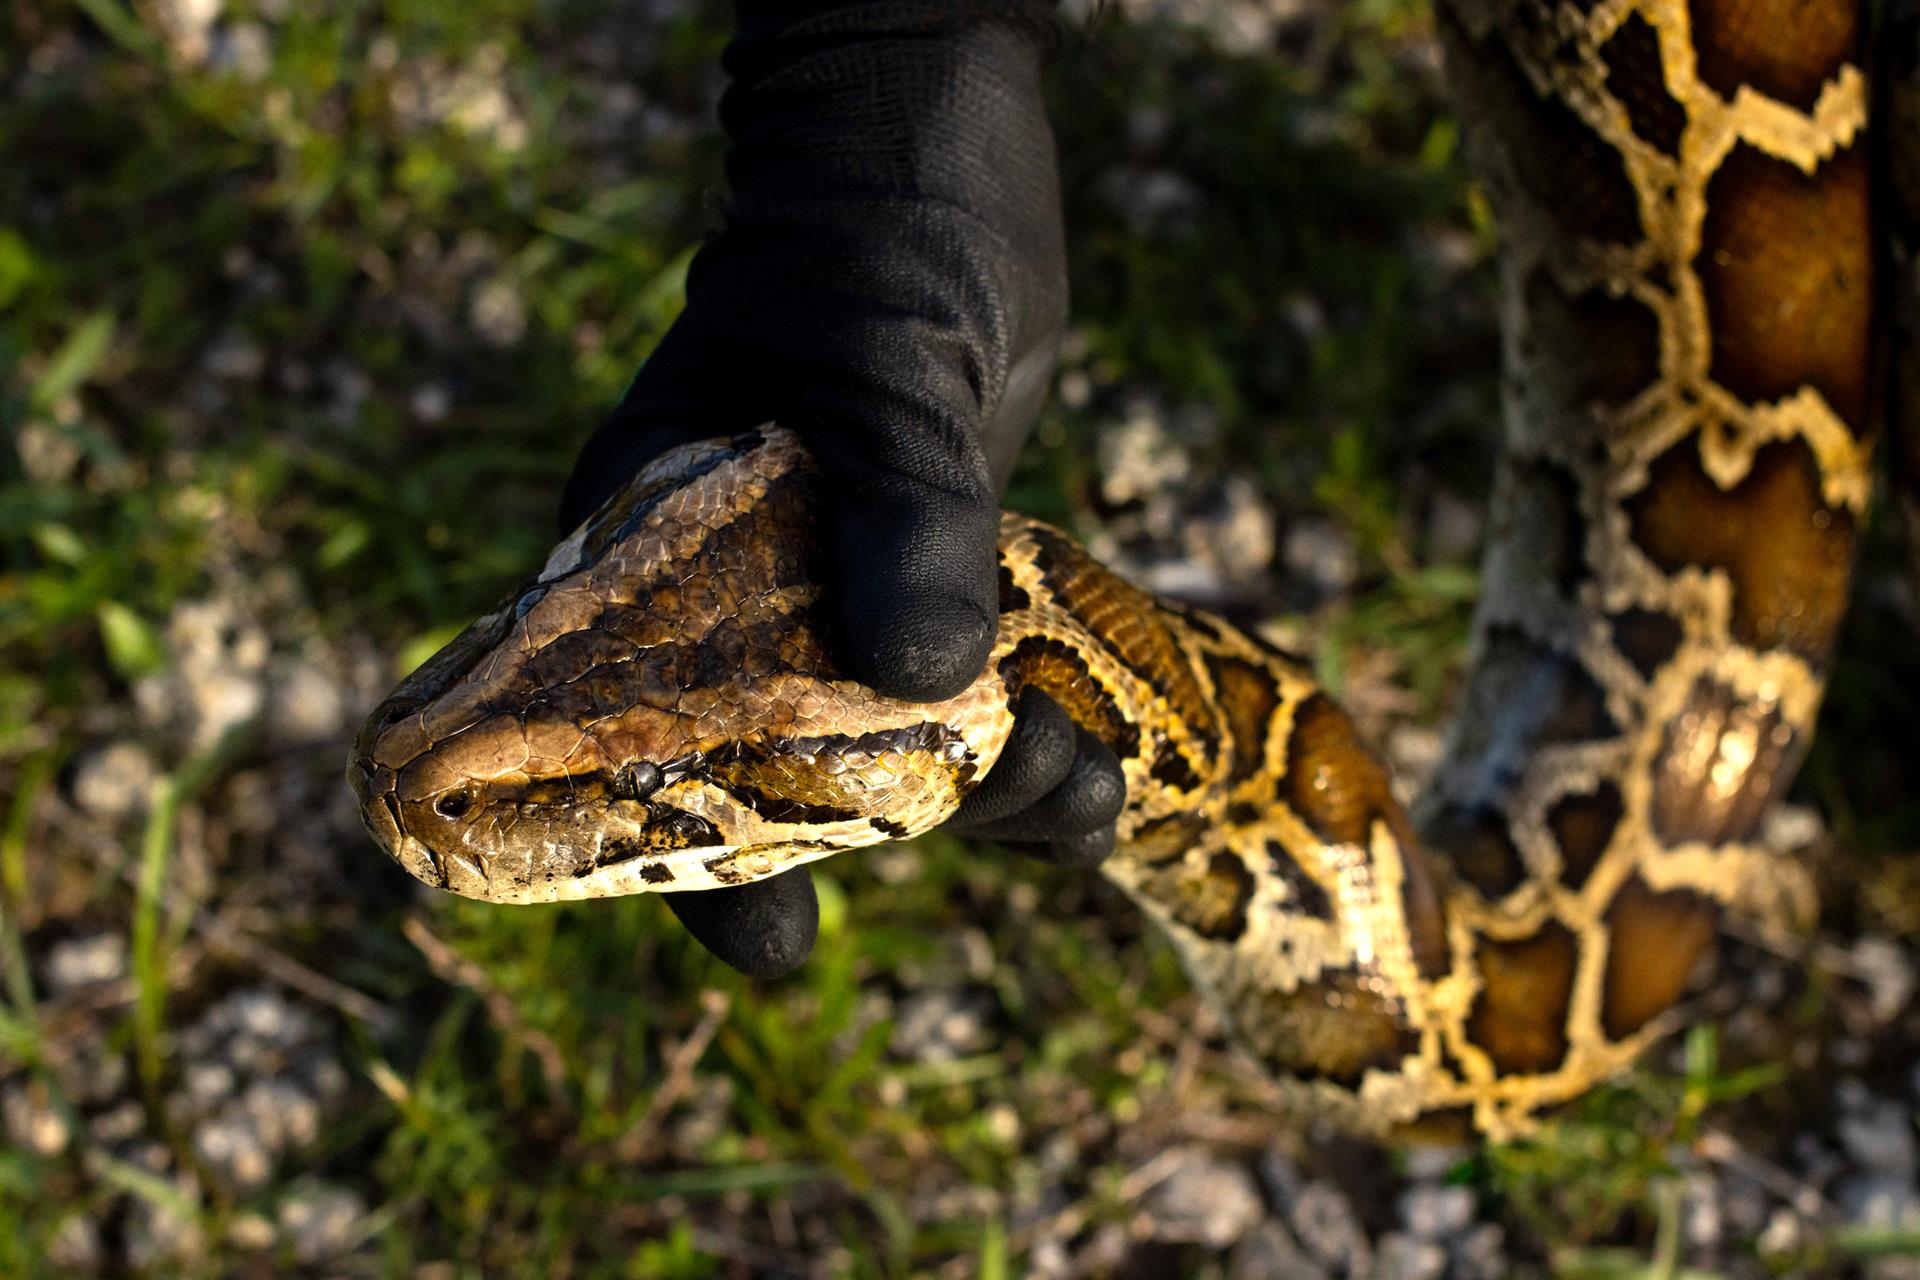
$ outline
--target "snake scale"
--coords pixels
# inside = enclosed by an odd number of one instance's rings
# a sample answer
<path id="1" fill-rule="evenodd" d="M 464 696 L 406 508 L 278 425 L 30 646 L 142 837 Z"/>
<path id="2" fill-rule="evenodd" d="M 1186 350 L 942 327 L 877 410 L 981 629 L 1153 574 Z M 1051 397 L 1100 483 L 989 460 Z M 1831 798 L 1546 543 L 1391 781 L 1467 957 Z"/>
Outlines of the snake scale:
<path id="1" fill-rule="evenodd" d="M 1395 801 L 1387 774 L 1304 662 L 1216 618 L 1146 596 L 1050 527 L 1008 514 L 999 539 L 1002 620 L 988 668 L 961 696 L 932 706 L 891 701 L 840 676 L 822 637 L 810 459 L 796 436 L 774 426 L 660 458 L 554 551 L 541 572 L 417 671 L 375 712 L 348 771 L 377 841 L 422 881 L 479 899 L 530 902 L 731 885 L 939 825 L 998 757 L 1019 691 L 1038 686 L 1119 755 L 1130 793 L 1107 874 L 1165 930 L 1246 1048 L 1314 1112 L 1371 1132 L 1524 1133 L 1541 1109 L 1579 1095 L 1668 1030 L 1694 964 L 1732 913 L 1778 922 L 1809 913 L 1809 877 L 1754 839 L 1806 748 L 1841 615 L 1870 480 L 1878 342 L 1863 8 L 1846 0 L 1446 0 L 1438 16 L 1480 177 L 1500 226 L 1506 425 L 1467 685 L 1439 774 L 1410 817 Z"/>

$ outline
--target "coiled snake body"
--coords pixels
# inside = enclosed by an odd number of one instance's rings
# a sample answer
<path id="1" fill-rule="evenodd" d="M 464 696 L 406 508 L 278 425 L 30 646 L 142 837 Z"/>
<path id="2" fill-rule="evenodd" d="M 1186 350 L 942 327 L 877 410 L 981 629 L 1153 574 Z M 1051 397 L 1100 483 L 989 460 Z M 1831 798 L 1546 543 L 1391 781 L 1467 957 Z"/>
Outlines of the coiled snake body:
<path id="1" fill-rule="evenodd" d="M 1215 618 L 1152 599 L 1102 568 L 1059 531 L 1009 515 L 1001 525 L 1001 630 L 988 669 L 963 695 L 939 705 L 897 703 L 838 676 L 816 624 L 811 467 L 799 440 L 777 426 L 663 457 L 554 551 L 542 572 L 408 679 L 367 723 L 349 771 L 375 838 L 420 879 L 477 898 L 523 903 L 732 884 L 939 825 L 998 757 L 1020 689 L 1038 685 L 1121 757 L 1130 794 L 1107 873 L 1163 926 L 1249 1050 L 1319 1111 L 1371 1131 L 1467 1125 L 1502 1136 L 1617 1070 L 1673 1022 L 1672 1006 L 1725 912 L 1804 918 L 1807 877 L 1751 841 L 1768 806 L 1792 778 L 1818 705 L 1870 482 L 1874 269 L 1859 8 L 1772 0 L 1451 0 L 1440 19 L 1502 232 L 1507 424 L 1469 682 L 1441 771 L 1410 822 L 1348 720 L 1299 661 Z"/>

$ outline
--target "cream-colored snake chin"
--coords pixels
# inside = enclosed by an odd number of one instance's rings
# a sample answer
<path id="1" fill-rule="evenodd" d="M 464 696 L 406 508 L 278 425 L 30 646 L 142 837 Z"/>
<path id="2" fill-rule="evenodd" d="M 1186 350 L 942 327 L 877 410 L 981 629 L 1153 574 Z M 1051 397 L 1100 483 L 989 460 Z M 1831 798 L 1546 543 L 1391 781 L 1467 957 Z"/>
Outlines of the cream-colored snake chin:
<path id="1" fill-rule="evenodd" d="M 1449 0 L 1439 15 L 1482 179 L 1503 233 L 1506 429 L 1467 686 L 1441 769 L 1409 819 L 1386 774 L 1304 663 L 1215 618 L 1145 596 L 1050 527 L 1007 515 L 999 539 L 1002 620 L 991 662 L 966 693 L 933 706 L 889 700 L 840 676 L 817 628 L 813 472 L 800 441 L 777 426 L 662 457 L 553 552 L 541 572 L 404 682 L 362 731 L 349 772 L 374 837 L 420 880 L 492 902 L 536 902 L 733 885 L 940 825 L 998 758 L 1020 689 L 1040 687 L 1120 756 L 1130 792 L 1107 874 L 1163 928 L 1243 1044 L 1312 1111 L 1372 1132 L 1523 1132 L 1542 1108 L 1579 1095 L 1670 1029 L 1689 972 L 1730 914 L 1792 922 L 1810 912 L 1807 875 L 1753 842 L 1762 816 L 1791 780 L 1813 725 L 1870 487 L 1875 277 L 1861 8 L 1832 0 Z"/>

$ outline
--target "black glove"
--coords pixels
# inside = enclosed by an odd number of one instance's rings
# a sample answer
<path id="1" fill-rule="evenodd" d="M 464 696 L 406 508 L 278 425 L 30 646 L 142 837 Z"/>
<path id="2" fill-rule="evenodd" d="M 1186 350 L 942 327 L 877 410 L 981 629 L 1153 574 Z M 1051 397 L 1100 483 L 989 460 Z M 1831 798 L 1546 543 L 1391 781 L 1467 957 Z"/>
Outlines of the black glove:
<path id="1" fill-rule="evenodd" d="M 734 82 L 721 103 L 731 193 L 724 226 L 693 259 L 685 309 L 640 372 L 620 407 L 583 449 L 563 498 L 562 524 L 570 529 L 653 456 L 675 445 L 779 421 L 804 437 L 839 502 L 823 512 L 828 574 L 838 609 L 836 651 L 854 677 L 891 696 L 930 701 L 958 694 L 982 670 L 995 633 L 997 500 L 1049 383 L 1065 318 L 1066 290 L 1056 159 L 1040 96 L 1040 67 L 1055 32 L 1046 0 L 738 0 L 738 31 L 723 60 Z M 1087 865 L 1108 853 L 1125 786 L 1116 758 L 1042 694 L 1026 694 L 1004 757 L 955 818 L 955 827 Z M 805 960 L 817 928 L 817 902 L 805 868 L 738 888 L 667 895 L 686 927 L 722 960 L 753 976 L 778 976 Z"/>

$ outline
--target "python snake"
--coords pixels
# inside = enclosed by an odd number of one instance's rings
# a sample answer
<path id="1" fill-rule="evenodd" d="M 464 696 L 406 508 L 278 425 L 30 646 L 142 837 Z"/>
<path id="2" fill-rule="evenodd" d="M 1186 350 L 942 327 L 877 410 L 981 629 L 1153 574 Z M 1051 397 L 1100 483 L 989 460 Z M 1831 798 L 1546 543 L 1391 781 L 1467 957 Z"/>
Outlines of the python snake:
<path id="1" fill-rule="evenodd" d="M 999 756 L 1020 690 L 1038 686 L 1119 755 L 1130 792 L 1106 873 L 1164 928 L 1247 1049 L 1316 1112 L 1373 1133 L 1477 1130 L 1501 1138 L 1618 1070 L 1677 1020 L 1673 1004 L 1728 913 L 1797 920 L 1810 911 L 1807 874 L 1754 842 L 1763 815 L 1791 780 L 1814 723 L 1867 501 L 1876 395 L 1875 269 L 1862 8 L 1837 0 L 1449 0 L 1438 16 L 1481 179 L 1500 225 L 1506 421 L 1468 683 L 1438 776 L 1409 819 L 1378 762 L 1303 662 L 1212 616 L 1147 597 L 1050 527 L 1008 514 L 1001 525 L 999 637 L 985 673 L 959 697 L 929 706 L 889 700 L 840 676 L 821 634 L 810 459 L 796 436 L 777 427 L 680 449 L 653 464 L 555 550 L 540 573 L 411 676 L 367 722 L 348 770 L 375 838 L 420 880 L 476 898 L 525 903 L 736 884 L 939 825 Z"/>

